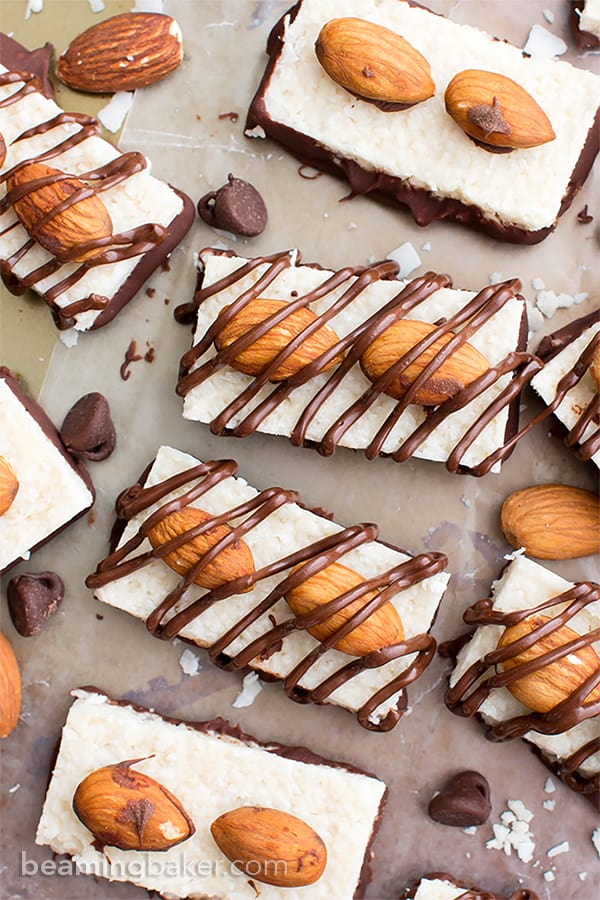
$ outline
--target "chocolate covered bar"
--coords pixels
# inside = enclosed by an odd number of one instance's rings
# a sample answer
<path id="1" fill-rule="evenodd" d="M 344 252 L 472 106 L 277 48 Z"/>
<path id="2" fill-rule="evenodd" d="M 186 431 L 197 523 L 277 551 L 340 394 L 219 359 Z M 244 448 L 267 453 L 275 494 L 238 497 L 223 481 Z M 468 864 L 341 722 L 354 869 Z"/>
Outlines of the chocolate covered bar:
<path id="1" fill-rule="evenodd" d="M 207 897 L 274 900 L 307 896 L 319 900 L 362 898 L 370 877 L 371 845 L 378 827 L 386 795 L 385 784 L 372 775 L 344 763 L 328 760 L 302 748 L 261 742 L 221 719 L 205 722 L 186 722 L 161 716 L 131 704 L 113 700 L 94 688 L 73 691 L 74 700 L 66 721 L 37 832 L 36 842 L 73 857 L 80 872 L 140 886 L 170 898 Z"/>
<path id="2" fill-rule="evenodd" d="M 236 475 L 237 465 L 231 461 L 202 462 L 171 447 L 162 447 L 146 475 L 117 500 L 119 544 L 86 581 L 100 600 L 144 620 L 150 632 L 166 640 L 178 636 L 208 649 L 212 662 L 229 669 L 250 667 L 270 680 L 282 680 L 289 696 L 298 702 L 333 703 L 354 712 L 363 728 L 381 731 L 392 729 L 407 707 L 406 687 L 430 664 L 436 643 L 428 633 L 448 582 L 445 555 L 431 552 L 413 557 L 379 540 L 377 525 L 361 524 L 345 528 L 302 506 L 295 492 L 274 487 L 259 492 Z"/>
<path id="3" fill-rule="evenodd" d="M 591 460 L 600 466 L 600 309 L 588 315 L 580 318 L 554 333 L 544 338 L 538 347 L 537 354 L 545 363 L 543 370 L 536 374 L 532 380 L 531 385 L 548 406 L 548 415 L 552 411 L 566 429 L 565 444 L 576 449 L 576 455 L 583 460 Z"/>
<path id="4" fill-rule="evenodd" d="M 5 286 L 17 295 L 32 287 L 48 305 L 59 329 L 74 328 L 81 331 L 98 328 L 110 322 L 181 240 L 193 222 L 194 208 L 188 197 L 150 175 L 150 161 L 140 152 L 122 153 L 99 136 L 99 121 L 85 114 L 64 112 L 55 102 L 45 72 L 52 46 L 30 53 L 3 34 L 0 40 L 0 234 L 0 269 Z"/>
<path id="5" fill-rule="evenodd" d="M 409 281 L 397 280 L 398 264 L 388 260 L 366 267 L 347 267 L 334 273 L 316 265 L 301 265 L 297 250 L 248 260 L 210 248 L 200 252 L 193 346 L 182 358 L 177 392 L 184 397 L 183 417 L 209 424 L 213 433 L 245 436 L 257 431 L 288 436 L 295 445 L 315 446 L 327 457 L 339 446 L 363 450 L 368 459 L 385 454 L 400 462 L 414 457 L 444 462 L 448 471 L 481 475 L 498 470 L 514 445 L 520 388 L 542 365 L 524 353 L 527 329 L 525 305 L 517 279 L 486 287 L 478 293 L 453 289 L 450 277 L 431 272 Z"/>
<path id="6" fill-rule="evenodd" d="M 501 741 L 523 737 L 545 763 L 572 789 L 583 794 L 596 804 L 600 801 L 600 740 L 598 727 L 600 720 L 600 585 L 590 582 L 570 583 L 517 552 L 492 590 L 492 598 L 476 603 L 465 612 L 464 621 L 476 627 L 458 653 L 446 698 L 447 707 L 457 715 L 468 717 L 477 715 L 489 726 L 487 735 L 490 740 Z M 441 648 L 444 653 L 451 652 L 451 647 Z"/>
<path id="7" fill-rule="evenodd" d="M 11 372 L 6 367 L 0 367 L 0 574 L 22 558 L 28 559 L 31 553 L 91 507 L 94 500 L 94 491 L 90 477 L 83 463 L 73 458 L 65 448 L 55 427 L 39 404 L 24 394 Z"/>
<path id="8" fill-rule="evenodd" d="M 569 0 L 571 8 L 570 17 L 571 30 L 579 50 L 597 50 L 600 46 L 600 0 Z"/>
<path id="9" fill-rule="evenodd" d="M 445 872 L 435 872 L 424 875 L 410 885 L 402 895 L 403 900 L 539 900 L 538 894 L 531 890 L 521 888 L 514 891 L 507 897 L 501 896 L 479 887 L 473 883 L 460 880 Z"/>
<path id="10" fill-rule="evenodd" d="M 600 78 L 564 62 L 524 56 L 521 49 L 469 26 L 456 24 L 408 0 L 384 0 L 376 5 L 367 0 L 300 0 L 275 26 L 268 41 L 269 62 L 248 114 L 245 133 L 251 138 L 272 137 L 303 162 L 350 182 L 351 196 L 368 194 L 385 203 L 408 208 L 417 224 L 425 225 L 436 219 L 451 219 L 481 230 L 505 241 L 537 243 L 550 233 L 588 175 L 599 147 Z"/>

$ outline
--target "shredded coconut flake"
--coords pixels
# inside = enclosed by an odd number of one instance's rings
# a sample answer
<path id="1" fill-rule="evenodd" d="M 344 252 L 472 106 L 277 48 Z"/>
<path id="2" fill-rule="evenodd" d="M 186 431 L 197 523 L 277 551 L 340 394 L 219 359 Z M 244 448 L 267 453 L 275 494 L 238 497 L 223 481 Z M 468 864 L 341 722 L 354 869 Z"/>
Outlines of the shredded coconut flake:
<path id="1" fill-rule="evenodd" d="M 255 138 L 266 139 L 266 133 L 260 124 L 251 129 L 246 129 L 244 133 L 246 137 L 251 138 Z"/>
<path id="2" fill-rule="evenodd" d="M 544 9 L 542 13 L 542 14 L 544 18 L 549 24 L 553 24 L 555 17 L 554 12 L 549 9 Z"/>
<path id="3" fill-rule="evenodd" d="M 600 827 L 594 830 L 591 837 L 592 842 L 594 846 L 599 857 L 600 857 Z"/>
<path id="4" fill-rule="evenodd" d="M 488 277 L 489 284 L 494 284 L 502 282 L 503 278 L 502 273 L 498 272 L 491 272 Z"/>
<path id="5" fill-rule="evenodd" d="M 532 56 L 543 58 L 552 58 L 563 54 L 568 50 L 567 45 L 564 40 L 552 33 L 542 26 L 535 24 L 531 29 L 526 43 L 523 48 L 524 52 Z"/>
<path id="6" fill-rule="evenodd" d="M 73 328 L 67 330 L 58 332 L 58 336 L 61 342 L 69 349 L 77 345 L 79 337 L 79 333 Z"/>
<path id="7" fill-rule="evenodd" d="M 586 871 L 582 871 L 578 873 L 578 876 L 579 880 L 584 881 L 587 879 L 587 873 Z"/>
<path id="8" fill-rule="evenodd" d="M 552 793 L 556 791 L 556 786 L 551 778 L 547 777 L 545 781 L 544 788 L 544 793 Z"/>
<path id="9" fill-rule="evenodd" d="M 545 283 L 542 278 L 538 277 L 532 278 L 532 287 L 537 291 L 542 291 L 545 287 Z"/>
<path id="10" fill-rule="evenodd" d="M 570 846 L 568 841 L 564 841 L 557 845 L 556 845 L 548 850 L 546 855 L 550 858 L 553 858 L 561 854 L 566 853 L 570 851 Z"/>
<path id="11" fill-rule="evenodd" d="M 98 112 L 97 117 L 105 128 L 112 133 L 118 132 L 122 125 L 132 105 L 134 94 L 131 92 L 118 91 L 113 96 L 107 105 Z"/>
<path id="12" fill-rule="evenodd" d="M 537 294 L 536 301 L 537 308 L 548 318 L 552 317 L 558 309 L 562 308 L 566 309 L 583 302 L 590 296 L 585 292 L 581 292 L 574 295 L 563 293 L 557 295 L 553 290 L 542 290 Z"/>
<path id="13" fill-rule="evenodd" d="M 397 262 L 400 268 L 398 276 L 400 279 L 406 278 L 416 269 L 421 265 L 421 259 L 411 242 L 407 242 L 387 254 L 386 258 Z"/>
<path id="14" fill-rule="evenodd" d="M 250 672 L 243 678 L 242 689 L 232 704 L 233 708 L 243 708 L 252 705 L 256 697 L 262 690 L 263 686 L 257 672 Z"/>
<path id="15" fill-rule="evenodd" d="M 27 20 L 31 17 L 32 13 L 35 14 L 40 13 L 43 9 L 43 0 L 28 0 L 25 13 L 25 19 Z"/>
<path id="16" fill-rule="evenodd" d="M 421 249 L 426 252 L 430 252 L 432 248 L 431 242 L 427 241 L 422 245 Z"/>
<path id="17" fill-rule="evenodd" d="M 8 793 L 10 793 L 11 794 L 16 792 L 21 787 L 20 783 L 17 783 L 8 789 Z"/>
<path id="18" fill-rule="evenodd" d="M 507 803 L 508 809 L 501 814 L 501 824 L 495 822 L 492 826 L 494 837 L 486 842 L 486 848 L 503 851 L 507 856 L 511 856 L 513 848 L 521 861 L 527 863 L 532 860 L 535 848 L 532 834 L 529 830 L 528 824 L 534 816 L 520 800 L 509 800 Z"/>
<path id="19" fill-rule="evenodd" d="M 463 832 L 468 835 L 472 835 L 476 833 L 477 831 L 477 827 L 475 826 L 471 826 L 463 828 Z"/>
<path id="20" fill-rule="evenodd" d="M 105 7 L 103 0 L 88 0 L 89 5 L 92 13 L 98 13 L 103 11 Z"/>
<path id="21" fill-rule="evenodd" d="M 192 677 L 199 674 L 201 667 L 201 662 L 198 656 L 190 649 L 186 649 L 181 655 L 179 661 L 180 666 L 184 674 Z"/>
<path id="22" fill-rule="evenodd" d="M 133 12 L 139 12 L 160 13 L 164 12 L 164 0 L 136 0 L 131 10 Z"/>
<path id="23" fill-rule="evenodd" d="M 543 802 L 543 807 L 548 810 L 551 811 L 555 810 L 556 801 L 552 799 L 548 799 L 544 801 Z"/>
<path id="24" fill-rule="evenodd" d="M 555 876 L 553 872 L 550 870 L 543 873 L 544 880 L 547 882 L 552 882 L 555 880 Z"/>

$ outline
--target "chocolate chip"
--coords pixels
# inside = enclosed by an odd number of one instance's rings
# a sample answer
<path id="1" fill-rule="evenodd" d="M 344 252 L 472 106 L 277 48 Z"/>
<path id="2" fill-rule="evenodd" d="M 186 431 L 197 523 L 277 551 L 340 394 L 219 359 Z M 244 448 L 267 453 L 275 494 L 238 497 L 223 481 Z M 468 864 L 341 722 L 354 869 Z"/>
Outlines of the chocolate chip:
<path id="1" fill-rule="evenodd" d="M 7 595 L 10 614 L 16 630 L 24 637 L 35 635 L 41 630 L 43 624 L 56 610 L 64 595 L 64 585 L 61 578 L 55 573 L 46 571 L 38 573 L 26 573 L 12 578 L 8 584 Z"/>
<path id="2" fill-rule="evenodd" d="M 110 413 L 109 405 L 105 397 L 101 393 L 93 392 L 80 398 L 68 412 L 62 425 L 60 435 L 63 442 L 70 452 L 90 460 L 102 460 L 106 458 L 113 452 L 116 442 L 116 432 Z"/>
<path id="3" fill-rule="evenodd" d="M 455 775 L 430 802 L 428 809 L 429 816 L 439 823 L 452 826 L 466 827 L 483 824 L 488 818 L 491 811 L 489 784 L 484 776 L 474 771 L 464 771 Z"/>
<path id="4" fill-rule="evenodd" d="M 251 184 L 235 177 L 230 173 L 228 177 L 228 183 L 222 186 L 219 190 L 210 192 L 205 195 L 199 200 L 197 208 L 200 216 L 208 225 L 235 233 L 241 236 L 250 237 L 257 236 L 263 232 L 266 226 L 268 218 L 266 207 L 261 195 Z"/>

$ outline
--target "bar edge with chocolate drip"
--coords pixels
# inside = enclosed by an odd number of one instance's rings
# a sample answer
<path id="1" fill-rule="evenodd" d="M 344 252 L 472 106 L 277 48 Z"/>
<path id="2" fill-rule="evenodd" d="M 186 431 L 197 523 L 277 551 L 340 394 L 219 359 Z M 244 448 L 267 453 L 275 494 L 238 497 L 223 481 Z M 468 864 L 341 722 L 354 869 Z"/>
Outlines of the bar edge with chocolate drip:
<path id="1" fill-rule="evenodd" d="M 252 499 L 214 516 L 202 526 L 203 530 L 244 517 L 238 525 L 230 525 L 231 532 L 221 539 L 156 607 L 146 621 L 147 628 L 155 636 L 170 639 L 211 605 L 250 588 L 256 582 L 297 566 L 296 571 L 288 575 L 256 606 L 207 649 L 212 661 L 222 668 L 233 670 L 247 667 L 256 658 L 273 653 L 287 635 L 296 630 L 306 630 L 370 591 L 382 589 L 326 640 L 319 642 L 282 680 L 289 697 L 297 702 L 326 703 L 330 694 L 355 675 L 367 668 L 377 668 L 395 659 L 415 653 L 416 657 L 410 666 L 376 691 L 355 713 L 360 725 L 370 731 L 387 731 L 394 727 L 407 707 L 406 686 L 420 676 L 435 655 L 436 642 L 429 634 L 423 633 L 360 657 L 355 657 L 311 689 L 301 688 L 299 682 L 308 669 L 330 648 L 395 594 L 446 569 L 447 557 L 440 553 L 427 553 L 411 558 L 379 575 L 366 579 L 357 587 L 311 613 L 296 616 L 290 611 L 290 617 L 254 640 L 235 656 L 228 655 L 226 649 L 244 630 L 285 596 L 286 592 L 339 559 L 351 549 L 376 540 L 378 533 L 377 525 L 363 524 L 344 528 L 249 574 L 208 591 L 164 624 L 162 620 L 191 584 L 199 568 L 215 557 L 223 546 L 239 539 L 283 504 L 299 502 L 297 493 L 279 488 L 270 488 L 260 492 Z M 158 558 L 156 549 L 131 557 L 152 526 L 171 513 L 189 505 L 214 486 L 237 472 L 237 463 L 232 460 L 213 460 L 194 466 L 148 488 L 137 482 L 116 499 L 117 523 L 122 523 L 122 531 L 131 518 L 162 500 L 170 493 L 185 486 L 185 493 L 163 504 L 143 522 L 137 534 L 99 563 L 95 573 L 86 578 L 87 587 L 100 588 Z M 369 719 L 378 706 L 397 693 L 401 693 L 395 705 L 377 724 Z M 181 535 L 173 546 L 180 546 L 191 539 L 189 531 Z"/>
<path id="2" fill-rule="evenodd" d="M 465 889 L 455 900 L 539 900 L 539 895 L 532 890 L 524 888 L 517 889 L 507 897 L 480 888 L 473 883 L 468 883 L 444 871 L 436 871 L 424 874 L 409 884 L 403 894 L 401 900 L 413 900 L 416 894 L 420 884 L 424 880 L 442 880 L 454 885 L 459 889 Z"/>
<path id="3" fill-rule="evenodd" d="M 90 243 L 102 251 L 92 259 L 85 260 L 74 271 L 39 295 L 49 308 L 56 326 L 61 330 L 73 327 L 81 313 L 97 310 L 101 313 L 87 330 L 92 330 L 108 323 L 134 295 L 146 279 L 183 238 L 193 223 L 194 209 L 191 200 L 176 188 L 171 188 L 182 202 L 182 211 L 166 226 L 148 223 L 114 234 L 108 239 Z M 0 107 L 12 106 L 31 93 L 36 92 L 54 101 L 51 85 L 47 86 L 41 70 L 42 63 L 50 60 L 40 58 L 40 51 L 28 51 L 2 34 L 2 64 L 9 70 L 0 74 L 0 86 L 23 81 L 23 86 L 0 101 Z M 122 282 L 116 285 L 116 293 L 111 297 L 92 293 L 63 307 L 56 302 L 58 297 L 77 283 L 92 266 L 109 264 L 140 256 L 140 261 Z M 28 162 L 45 161 L 71 149 L 91 136 L 100 136 L 99 122 L 93 117 L 61 110 L 49 119 L 27 129 L 16 137 L 12 143 L 43 133 L 65 124 L 81 125 L 81 129 L 40 154 L 30 158 Z M 31 236 L 19 249 L 0 261 L 0 274 L 7 289 L 18 296 L 70 262 L 60 262 L 55 256 L 23 278 L 15 275 L 13 267 L 37 242 Z M 147 167 L 147 160 L 141 152 L 122 153 L 115 147 L 119 155 L 108 163 L 76 177 L 83 181 L 100 182 L 91 189 L 96 193 L 110 188 Z M 0 184 L 26 162 L 23 161 L 1 175 Z M 0 214 L 4 214 L 12 204 L 5 194 L 1 202 Z M 36 65 L 38 72 L 27 72 L 20 68 L 29 60 Z M 0 236 L 20 224 L 19 218 L 1 232 Z"/>
<path id="4" fill-rule="evenodd" d="M 394 378 L 434 340 L 460 326 L 462 327 L 408 389 L 364 451 L 369 460 L 381 454 L 400 462 L 408 460 L 441 421 L 470 402 L 504 375 L 514 373 L 510 382 L 467 430 L 448 456 L 445 465 L 450 472 L 480 476 L 488 473 L 496 463 L 506 460 L 514 448 L 518 424 L 518 402 L 520 390 L 543 365 L 538 359 L 525 351 L 527 329 L 525 303 L 517 347 L 500 362 L 448 400 L 434 408 L 393 453 L 380 450 L 387 436 L 421 384 L 438 369 L 445 359 L 510 300 L 520 297 L 521 282 L 517 279 L 483 288 L 455 314 L 435 327 L 434 331 L 402 357 L 363 393 L 361 398 L 342 413 L 319 442 L 306 441 L 306 430 L 315 414 L 371 342 L 383 331 L 440 288 L 452 286 L 450 276 L 428 272 L 407 282 L 397 295 L 323 355 L 288 379 L 277 383 L 271 394 L 256 407 L 233 429 L 228 422 L 256 394 L 291 351 L 286 347 L 210 424 L 212 433 L 245 436 L 258 430 L 264 418 L 296 388 L 324 370 L 323 366 L 338 353 L 347 352 L 344 361 L 329 374 L 327 383 L 311 399 L 298 419 L 290 437 L 292 444 L 316 446 L 323 455 L 332 455 L 346 431 L 372 404 Z M 240 350 L 266 333 L 271 326 L 264 322 L 247 332 L 243 338 L 194 369 L 195 361 L 208 350 L 218 333 L 242 307 L 265 292 L 280 272 L 300 263 L 300 252 L 288 251 L 245 260 L 236 270 L 203 289 L 203 255 L 236 257 L 234 252 L 204 248 L 199 255 L 197 288 L 193 303 L 196 309 L 208 298 L 233 285 L 259 266 L 268 265 L 267 271 L 230 305 L 226 316 L 223 310 L 200 339 L 181 359 L 177 394 L 184 396 L 222 365 L 226 365 Z M 357 279 L 310 328 L 325 324 L 353 300 L 369 285 L 380 280 L 390 281 L 397 278 L 398 264 L 387 260 L 364 267 L 346 267 L 335 272 L 316 288 L 289 302 L 290 311 L 308 306 L 353 277 Z M 462 465 L 461 458 L 488 424 L 505 408 L 509 410 L 503 445 L 475 466 Z M 176 310 L 177 321 L 189 322 L 191 306 L 186 304 Z"/>

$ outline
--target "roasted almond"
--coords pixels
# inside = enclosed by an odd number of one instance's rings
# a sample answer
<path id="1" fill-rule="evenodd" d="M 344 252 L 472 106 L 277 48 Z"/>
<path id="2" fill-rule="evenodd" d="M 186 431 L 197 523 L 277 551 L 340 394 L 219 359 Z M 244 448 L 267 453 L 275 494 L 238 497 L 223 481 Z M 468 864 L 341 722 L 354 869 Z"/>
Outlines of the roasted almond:
<path id="1" fill-rule="evenodd" d="M 271 364 L 277 355 L 283 350 L 306 328 L 314 323 L 318 317 L 312 310 L 303 307 L 292 312 L 278 324 L 271 327 L 231 361 L 231 366 L 244 374 L 256 376 Z M 299 345 L 277 368 L 269 380 L 275 382 L 285 380 L 313 362 L 326 351 L 331 349 L 339 340 L 335 331 L 323 324 L 302 341 Z M 215 339 L 216 346 L 219 351 L 228 347 L 245 334 L 288 305 L 283 301 L 257 298 L 244 306 L 224 327 Z M 338 364 L 343 357 L 339 354 L 318 370 L 325 371 Z"/>
<path id="2" fill-rule="evenodd" d="M 56 68 L 57 77 L 72 89 L 94 93 L 110 93 L 118 91 L 129 91 L 144 87 L 164 79 L 180 65 L 183 55 L 181 31 L 176 21 L 168 16 L 160 13 L 131 12 L 111 17 L 89 28 L 73 40 L 63 55 L 59 58 Z"/>
<path id="3" fill-rule="evenodd" d="M 516 699 L 531 710 L 542 713 L 546 713 L 565 700 L 588 678 L 596 671 L 600 670 L 600 658 L 591 646 L 587 646 L 542 667 L 537 671 L 516 680 L 507 687 Z M 519 653 L 502 664 L 503 670 L 509 670 L 520 664 L 524 664 L 537 658 L 578 638 L 579 634 L 567 626 L 562 626 L 546 636 L 538 639 L 532 647 Z M 497 645 L 499 649 L 515 642 L 550 620 L 547 616 L 536 614 L 511 627 L 506 628 Z M 584 702 L 588 704 L 600 700 L 600 684 L 593 689 Z"/>
<path id="4" fill-rule="evenodd" d="M 489 369 L 488 359 L 467 341 L 451 354 L 436 370 L 417 391 L 413 399 L 414 403 L 429 406 L 437 405 L 452 397 Z M 364 373 L 374 383 L 424 338 L 436 330 L 436 326 L 415 320 L 401 319 L 383 332 L 364 352 L 360 361 Z M 397 399 L 401 398 L 427 365 L 433 361 L 455 334 L 450 332 L 441 336 L 398 376 L 388 386 L 385 393 Z"/>
<path id="5" fill-rule="evenodd" d="M 238 539 L 219 552 L 216 557 L 203 568 L 194 579 L 194 583 L 211 590 L 255 571 L 253 556 L 251 550 L 243 540 Z M 227 524 L 213 526 L 203 533 L 185 542 L 181 546 L 162 557 L 163 561 L 177 573 L 184 576 L 203 559 L 212 547 L 231 533 L 232 529 Z M 154 549 L 164 546 L 168 541 L 182 536 L 188 531 L 209 521 L 213 517 L 202 510 L 192 507 L 185 507 L 168 515 L 160 521 L 150 530 L 148 537 Z"/>
<path id="6" fill-rule="evenodd" d="M 234 809 L 218 817 L 210 826 L 212 835 L 221 852 L 239 869 L 255 880 L 268 884 L 284 887 L 301 887 L 315 883 L 323 874 L 327 859 L 327 851 L 323 840 L 307 823 L 295 816 L 280 810 L 254 806 L 246 806 Z"/>
<path id="7" fill-rule="evenodd" d="M 322 66 L 333 81 L 359 98 L 377 104 L 385 111 L 394 111 L 412 106 L 433 96 L 435 92 L 435 85 L 432 79 L 429 63 L 414 47 L 399 34 L 383 26 L 363 19 L 349 17 L 334 19 L 325 24 L 321 30 L 315 46 L 316 54 Z"/>
<path id="8" fill-rule="evenodd" d="M 600 549 L 600 499 L 594 494 L 585 490 L 561 484 L 540 484 L 514 492 L 504 501 L 501 511 L 501 527 L 507 541 L 516 549 L 524 547 L 528 555 L 542 559 L 570 559 L 596 554 Z"/>
<path id="9" fill-rule="evenodd" d="M 521 149 L 539 146 L 555 139 L 555 134 L 547 116 L 530 94 L 516 82 L 504 75 L 483 70 L 469 69 L 460 72 L 452 78 L 445 91 L 445 104 L 447 112 L 466 134 L 478 141 L 496 148 Z"/>
<path id="10" fill-rule="evenodd" d="M 7 152 L 6 143 L 2 134 L 0 132 L 0 168 L 3 166 L 6 159 Z"/>
<path id="11" fill-rule="evenodd" d="M 79 783 L 73 798 L 73 810 L 82 823 L 89 829 L 100 844 L 116 847 L 123 850 L 164 851 L 188 839 L 195 831 L 194 824 L 178 799 L 158 781 L 131 768 L 131 765 L 142 760 L 130 760 L 110 765 L 94 770 Z"/>
<path id="12" fill-rule="evenodd" d="M 365 579 L 353 570 L 339 563 L 333 563 L 286 593 L 286 601 L 296 615 L 303 615 L 311 612 L 363 583 Z M 404 629 L 399 615 L 392 603 L 386 601 L 381 607 L 334 645 L 336 649 L 353 656 L 361 657 L 379 649 L 401 642 L 404 636 Z M 308 629 L 309 633 L 319 641 L 326 640 L 377 595 L 377 591 L 368 591 L 336 613 Z"/>
<path id="13" fill-rule="evenodd" d="M 16 198 L 13 203 L 14 209 L 21 223 L 30 236 L 61 262 L 71 260 L 82 261 L 96 255 L 100 250 L 96 247 L 90 248 L 86 245 L 111 237 L 113 231 L 111 218 L 103 202 L 92 188 L 76 177 L 41 163 L 35 162 L 19 166 L 8 179 L 7 186 L 9 191 L 16 191 Z"/>
<path id="14" fill-rule="evenodd" d="M 596 389 L 600 391 L 600 347 L 595 353 L 590 366 L 590 372 L 595 383 Z"/>
<path id="15" fill-rule="evenodd" d="M 19 487 L 19 483 L 15 471 L 7 459 L 0 455 L 0 516 L 6 513 L 11 506 L 17 494 Z"/>
<path id="16" fill-rule="evenodd" d="M 10 735 L 17 725 L 21 707 L 21 694 L 22 694 L 20 673 L 17 661 L 11 645 L 6 637 L 0 632 L 0 739 Z"/>

